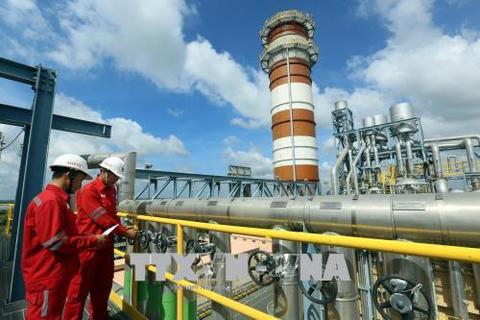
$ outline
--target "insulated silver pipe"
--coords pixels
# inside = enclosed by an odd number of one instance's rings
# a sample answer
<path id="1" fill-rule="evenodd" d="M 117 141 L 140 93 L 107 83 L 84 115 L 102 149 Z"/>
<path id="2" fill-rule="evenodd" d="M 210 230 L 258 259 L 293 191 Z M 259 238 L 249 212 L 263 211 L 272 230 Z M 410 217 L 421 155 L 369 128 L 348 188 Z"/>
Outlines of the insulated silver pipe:
<path id="1" fill-rule="evenodd" d="M 210 233 L 212 241 L 216 247 L 215 253 L 213 259 L 213 264 L 215 275 L 215 292 L 229 298 L 232 297 L 232 281 L 226 281 L 226 260 L 225 253 L 231 253 L 230 234 L 213 231 Z M 233 319 L 232 310 L 216 302 L 212 301 L 212 310 L 211 319 L 216 320 L 228 320 Z"/>
<path id="2" fill-rule="evenodd" d="M 476 303 L 477 309 L 480 309 L 480 265 L 478 264 L 472 264 L 474 279 L 475 283 L 476 295 Z"/>
<path id="3" fill-rule="evenodd" d="M 430 144 L 432 145 L 427 145 L 431 148 L 432 154 L 433 165 L 435 173 L 437 179 L 439 179 L 443 178 L 443 170 L 441 157 L 439 147 L 437 144 Z"/>
<path id="4" fill-rule="evenodd" d="M 343 320 L 360 320 L 360 313 L 358 301 L 359 301 L 359 296 L 357 282 L 356 253 L 355 249 L 340 247 L 332 247 L 328 250 L 344 255 L 351 278 L 351 281 L 338 281 L 337 284 L 338 290 L 334 305 L 334 313 L 338 316 L 334 319 Z"/>
<path id="5" fill-rule="evenodd" d="M 307 231 L 315 233 L 334 232 L 344 235 L 385 239 L 405 239 L 413 241 L 463 246 L 480 246 L 480 198 L 477 193 L 448 193 L 439 197 L 434 194 L 377 194 L 359 195 L 354 197 L 347 195 L 286 198 L 245 198 L 200 200 L 191 198 L 170 200 L 126 200 L 119 204 L 119 211 L 204 222 L 215 221 L 221 224 L 266 228 L 271 228 L 275 225 L 283 225 L 302 232 L 304 224 Z"/>
<path id="6" fill-rule="evenodd" d="M 462 272 L 460 263 L 456 261 L 448 261 L 449 279 L 450 284 L 451 292 L 452 303 L 454 311 L 454 315 L 462 319 L 469 319 L 468 308 L 468 302 L 465 291 L 465 285 L 464 278 Z"/>
<path id="7" fill-rule="evenodd" d="M 281 319 L 303 319 L 303 296 L 300 291 L 299 288 L 300 281 L 298 267 L 297 254 L 301 253 L 301 249 L 299 243 L 286 240 L 274 240 L 274 252 L 284 254 L 286 261 L 284 268 L 284 277 L 282 278 L 278 289 L 282 291 L 286 299 L 286 308 L 285 312 L 281 317 Z M 279 227 L 278 226 L 273 229 L 280 230 L 286 230 L 289 228 Z"/>
<path id="8" fill-rule="evenodd" d="M 121 153 L 99 154 L 81 155 L 87 162 L 89 169 L 99 168 L 100 163 L 105 159 L 109 157 L 114 156 L 121 158 L 124 162 L 124 174 L 125 178 L 119 180 L 118 187 L 118 197 L 119 201 L 121 201 L 134 198 L 135 179 L 136 167 L 136 162 L 137 152 L 129 152 L 127 153 Z"/>
<path id="9" fill-rule="evenodd" d="M 464 140 L 467 158 L 469 169 L 470 172 L 476 172 L 478 171 L 474 149 L 472 139 L 468 138 Z"/>
<path id="10" fill-rule="evenodd" d="M 471 139 L 476 140 L 479 145 L 480 143 L 480 135 L 459 135 L 461 136 L 456 136 L 446 137 L 436 138 L 426 139 L 425 138 L 424 143 L 434 143 L 443 142 L 454 141 L 458 140 Z"/>
<path id="11" fill-rule="evenodd" d="M 337 194 L 339 193 L 339 183 L 338 170 L 341 165 L 342 165 L 345 158 L 348 154 L 350 149 L 346 148 L 345 147 L 337 158 L 335 163 L 332 167 L 330 171 L 331 177 L 331 187 L 332 193 Z"/>
<path id="12" fill-rule="evenodd" d="M 413 141 L 409 140 L 405 142 L 406 150 L 406 158 L 407 172 L 409 177 L 413 176 L 414 172 L 413 154 L 412 151 L 412 142 Z"/>
<path id="13" fill-rule="evenodd" d="M 396 155 L 397 167 L 397 177 L 406 175 L 405 174 L 405 171 L 402 153 L 400 140 L 398 141 L 395 146 Z"/>
<path id="14" fill-rule="evenodd" d="M 359 149 L 357 154 L 353 161 L 352 167 L 351 171 L 347 174 L 347 180 L 346 178 L 347 186 L 347 190 L 350 190 L 350 181 L 353 175 L 354 186 L 356 195 L 357 194 L 359 194 L 359 189 L 357 175 L 356 170 L 356 166 L 358 162 L 361 158 L 366 148 L 365 144 L 362 142 Z"/>

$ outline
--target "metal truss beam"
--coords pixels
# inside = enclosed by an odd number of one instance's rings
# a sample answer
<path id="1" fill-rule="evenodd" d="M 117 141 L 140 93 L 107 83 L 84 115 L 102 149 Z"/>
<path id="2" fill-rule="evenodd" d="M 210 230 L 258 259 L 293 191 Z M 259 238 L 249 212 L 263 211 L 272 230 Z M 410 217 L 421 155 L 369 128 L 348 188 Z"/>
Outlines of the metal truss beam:
<path id="1" fill-rule="evenodd" d="M 51 129 L 87 135 L 107 138 L 111 138 L 111 126 L 106 124 L 102 124 L 90 121 L 77 119 L 59 115 L 53 115 Z M 0 123 L 17 126 L 29 126 L 32 116 L 32 110 L 12 106 L 0 103 Z"/>

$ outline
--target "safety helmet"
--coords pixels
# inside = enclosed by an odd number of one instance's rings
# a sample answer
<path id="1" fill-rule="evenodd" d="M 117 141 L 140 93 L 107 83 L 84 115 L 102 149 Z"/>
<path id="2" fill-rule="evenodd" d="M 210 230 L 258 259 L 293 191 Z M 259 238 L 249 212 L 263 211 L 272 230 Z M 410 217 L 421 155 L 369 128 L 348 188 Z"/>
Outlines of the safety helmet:
<path id="1" fill-rule="evenodd" d="M 100 167 L 112 172 L 113 174 L 122 179 L 124 178 L 123 171 L 124 173 L 124 161 L 118 157 L 113 156 L 105 159 L 100 163 Z"/>
<path id="2" fill-rule="evenodd" d="M 56 167 L 60 167 L 67 168 L 75 170 L 82 172 L 86 174 L 86 179 L 90 179 L 92 178 L 88 173 L 88 166 L 86 160 L 79 156 L 74 154 L 65 154 L 56 158 L 53 162 L 49 167 L 52 169 Z"/>

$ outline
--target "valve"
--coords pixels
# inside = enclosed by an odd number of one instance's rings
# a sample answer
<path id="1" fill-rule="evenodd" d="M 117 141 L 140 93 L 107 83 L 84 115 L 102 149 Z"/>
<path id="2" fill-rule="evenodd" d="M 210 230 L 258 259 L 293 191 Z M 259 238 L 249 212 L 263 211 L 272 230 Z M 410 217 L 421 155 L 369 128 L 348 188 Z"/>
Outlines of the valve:
<path id="1" fill-rule="evenodd" d="M 420 315 L 424 318 L 431 320 L 435 320 L 435 313 L 431 301 L 422 288 L 422 284 L 417 284 L 407 279 L 397 275 L 385 275 L 376 281 L 373 288 L 374 302 L 378 311 L 384 319 L 390 320 L 399 314 L 402 319 L 411 317 L 416 315 Z"/>
<path id="2" fill-rule="evenodd" d="M 150 231 L 138 230 L 136 238 L 137 239 L 139 240 L 139 246 L 140 250 L 144 251 L 148 249 L 150 241 L 153 236 L 153 233 Z M 128 238 L 127 241 L 129 245 L 134 245 L 134 243 L 135 239 Z"/>
<path id="3" fill-rule="evenodd" d="M 216 250 L 216 246 L 212 243 L 210 243 L 206 241 L 190 239 L 186 242 L 185 251 L 188 254 L 194 254 L 196 253 L 204 255 L 209 254 L 213 256 Z"/>
<path id="4" fill-rule="evenodd" d="M 153 239 L 151 239 L 154 245 L 154 248 L 157 253 L 165 253 L 167 250 L 169 242 L 168 243 L 168 238 L 163 233 L 159 232 L 153 235 Z"/>
<path id="5" fill-rule="evenodd" d="M 315 304 L 326 305 L 330 303 L 334 302 L 337 296 L 338 290 L 337 280 L 335 278 L 328 281 L 316 280 L 311 277 L 306 281 L 300 281 L 300 288 L 305 297 Z M 328 259 L 330 252 L 323 252 L 323 263 L 325 263 Z M 321 250 L 319 247 L 317 250 Z"/>
<path id="6" fill-rule="evenodd" d="M 210 255 L 211 260 L 213 261 L 213 258 L 216 251 L 216 247 L 215 244 L 200 240 L 189 239 L 186 243 L 185 248 L 185 253 L 188 254 L 197 254 L 197 256 L 193 263 L 194 266 L 198 265 L 201 260 L 202 256 Z"/>
<path id="7" fill-rule="evenodd" d="M 256 250 L 249 255 L 248 262 L 248 272 L 251 279 L 257 284 L 261 286 L 267 286 L 273 283 L 276 279 L 275 271 L 277 267 L 277 263 L 273 256 L 269 253 L 265 251 L 261 250 Z"/>
<path id="8" fill-rule="evenodd" d="M 139 230 L 137 236 L 139 240 L 139 247 L 141 251 L 145 251 L 148 250 L 151 239 L 153 237 L 153 233 L 150 231 Z"/>
<path id="9" fill-rule="evenodd" d="M 314 303 L 324 305 L 334 302 L 337 295 L 338 289 L 336 280 L 326 281 L 316 280 L 311 279 L 307 281 L 300 281 L 300 288 L 305 297 Z M 317 298 L 315 293 L 320 292 L 320 298 Z"/>

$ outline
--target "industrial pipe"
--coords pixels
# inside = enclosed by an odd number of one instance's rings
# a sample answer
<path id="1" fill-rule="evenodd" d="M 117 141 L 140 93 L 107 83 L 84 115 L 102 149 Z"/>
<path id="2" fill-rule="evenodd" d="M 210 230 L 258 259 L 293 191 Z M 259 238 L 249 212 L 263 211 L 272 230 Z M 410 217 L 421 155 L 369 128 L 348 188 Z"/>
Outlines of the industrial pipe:
<path id="1" fill-rule="evenodd" d="M 397 163 L 397 172 L 398 172 L 397 176 L 404 176 L 405 171 L 404 166 L 402 153 L 400 141 L 398 141 L 395 146 L 396 157 Z"/>
<path id="2" fill-rule="evenodd" d="M 425 138 L 424 143 L 435 143 L 460 140 L 468 139 L 472 139 L 477 140 L 477 142 L 480 146 L 480 135 L 462 135 L 460 136 L 456 136 L 446 137 L 436 138 L 426 139 Z"/>
<path id="3" fill-rule="evenodd" d="M 365 144 L 362 142 L 359 149 L 357 154 L 352 163 L 350 172 L 347 175 L 346 184 L 347 182 L 347 192 L 351 191 L 350 190 L 350 181 L 353 174 L 355 193 L 359 195 L 359 189 L 357 175 L 356 170 L 356 166 L 358 162 L 361 158 L 366 148 Z"/>
<path id="4" fill-rule="evenodd" d="M 480 198 L 477 193 L 450 193 L 441 195 L 431 194 L 398 194 L 384 195 L 380 194 L 301 197 L 295 199 L 283 198 L 256 198 L 212 199 L 206 200 L 192 199 L 123 201 L 119 205 L 120 211 L 138 214 L 146 214 L 168 218 L 205 222 L 212 220 L 222 224 L 266 228 L 271 228 L 275 225 L 284 225 L 294 230 L 303 230 L 303 224 L 308 231 L 314 233 L 333 232 L 349 236 L 388 239 L 405 239 L 413 241 L 463 246 L 480 246 Z"/>
<path id="5" fill-rule="evenodd" d="M 338 195 L 340 190 L 339 191 L 339 186 L 338 169 L 343 163 L 345 158 L 348 154 L 350 149 L 346 148 L 345 147 L 337 158 L 335 163 L 334 166 L 332 166 L 330 174 L 331 174 L 331 189 L 333 194 Z"/>
<path id="6" fill-rule="evenodd" d="M 405 142 L 406 150 L 406 158 L 407 172 L 409 177 L 412 177 L 414 173 L 413 152 L 412 154 L 412 142 L 413 141 L 409 140 Z"/>

